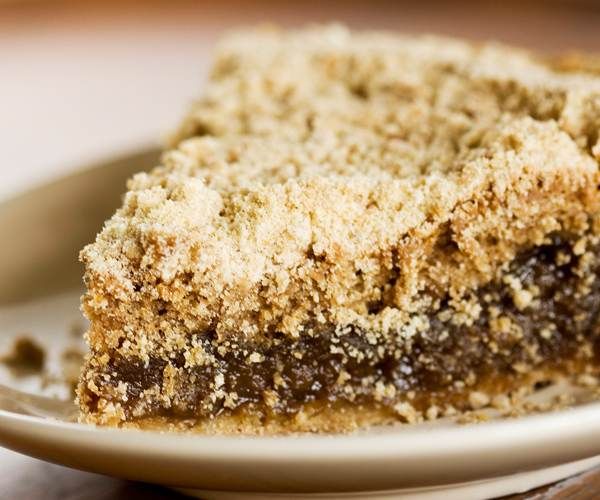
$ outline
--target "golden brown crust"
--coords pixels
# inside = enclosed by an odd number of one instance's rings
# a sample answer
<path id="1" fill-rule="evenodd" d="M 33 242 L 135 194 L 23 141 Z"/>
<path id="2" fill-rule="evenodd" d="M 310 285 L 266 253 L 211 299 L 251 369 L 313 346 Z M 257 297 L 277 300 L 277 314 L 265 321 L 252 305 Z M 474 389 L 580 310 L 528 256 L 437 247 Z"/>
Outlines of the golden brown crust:
<path id="1" fill-rule="evenodd" d="M 257 342 L 276 331 L 293 338 L 314 334 L 308 324 L 357 325 L 375 339 L 393 332 L 400 340 L 427 329 L 432 292 L 442 290 L 454 301 L 457 321 L 468 321 L 475 315 L 468 291 L 500 276 L 519 249 L 542 244 L 549 233 L 596 234 L 598 172 L 600 116 L 600 78 L 576 72 L 556 72 L 526 53 L 493 45 L 473 46 L 462 42 L 431 37 L 401 37 L 372 33 L 351 35 L 341 27 L 287 33 L 259 32 L 230 37 L 221 47 L 205 96 L 196 104 L 173 140 L 174 149 L 164 155 L 162 166 L 133 178 L 123 205 L 91 246 L 82 252 L 88 290 L 82 304 L 92 326 L 87 336 L 92 350 L 79 392 L 84 412 L 89 392 L 106 397 L 91 377 L 107 365 L 113 353 L 149 360 L 150 354 L 168 359 L 184 347 L 191 334 L 213 330 L 226 348 L 240 338 Z M 208 362 L 199 346 L 187 352 L 186 368 Z M 120 416 L 118 398 L 114 394 L 95 411 Z M 448 236 L 458 250 L 451 254 L 435 243 Z M 169 405 L 170 389 L 164 385 L 153 397 Z M 380 303 L 377 313 L 368 311 L 372 302 Z"/>
<path id="2" fill-rule="evenodd" d="M 115 425 L 125 428 L 198 433 L 212 435 L 278 435 L 294 433 L 347 433 L 374 426 L 421 423 L 446 418 L 456 419 L 460 424 L 487 420 L 491 415 L 503 417 L 515 417 L 539 412 L 556 410 L 572 402 L 569 398 L 531 398 L 537 391 L 537 383 L 545 387 L 561 384 L 574 388 L 583 388 L 585 392 L 579 397 L 584 401 L 597 399 L 600 382 L 599 374 L 585 373 L 564 379 L 564 369 L 540 369 L 520 377 L 514 377 L 509 380 L 492 380 L 482 381 L 477 388 L 470 388 L 463 393 L 447 399 L 444 403 L 424 404 L 409 400 L 398 403 L 392 408 L 375 403 L 356 404 L 346 401 L 339 401 L 335 405 L 307 404 L 298 412 L 292 415 L 267 415 L 250 407 L 232 414 L 226 413 L 215 418 L 193 419 L 175 419 L 168 417 L 143 417 L 124 422 L 114 415 L 106 414 L 98 416 L 88 415 L 83 420 L 90 423 Z M 584 367 L 572 367 L 574 375 Z"/>

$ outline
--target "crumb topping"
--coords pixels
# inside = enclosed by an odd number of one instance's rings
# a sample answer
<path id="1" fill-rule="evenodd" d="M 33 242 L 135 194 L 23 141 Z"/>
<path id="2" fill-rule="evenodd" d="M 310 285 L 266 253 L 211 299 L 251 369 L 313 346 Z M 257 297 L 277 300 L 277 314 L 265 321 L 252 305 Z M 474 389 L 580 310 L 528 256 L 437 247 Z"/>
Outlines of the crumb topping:
<path id="1" fill-rule="evenodd" d="M 297 337 L 308 321 L 342 323 L 358 322 L 370 331 L 420 327 L 406 314 L 420 309 L 420 293 L 425 287 L 454 288 L 459 301 L 460 291 L 490 277 L 497 263 L 512 256 L 515 246 L 538 240 L 561 225 L 581 225 L 568 210 L 595 203 L 596 165 L 587 148 L 598 136 L 600 79 L 577 73 L 556 73 L 525 53 L 492 45 L 474 46 L 457 41 L 425 37 L 412 38 L 368 33 L 353 35 L 339 27 L 287 33 L 265 31 L 230 37 L 221 47 L 207 92 L 181 128 L 202 136 L 186 140 L 165 154 L 162 167 L 133 177 L 124 204 L 92 245 L 82 251 L 89 291 L 84 300 L 85 311 L 103 330 L 90 338 L 116 346 L 125 335 L 131 348 L 143 354 L 171 335 L 175 344 L 182 329 L 192 332 L 213 328 L 222 336 L 233 333 L 254 336 L 277 330 Z M 442 260 L 431 262 L 440 233 L 460 249 L 458 274 Z M 488 252 L 483 238 L 500 240 L 495 257 Z M 368 314 L 368 303 L 380 302 L 378 314 Z M 465 301 L 464 322 L 473 314 Z M 516 291 L 525 303 L 530 291 Z"/>

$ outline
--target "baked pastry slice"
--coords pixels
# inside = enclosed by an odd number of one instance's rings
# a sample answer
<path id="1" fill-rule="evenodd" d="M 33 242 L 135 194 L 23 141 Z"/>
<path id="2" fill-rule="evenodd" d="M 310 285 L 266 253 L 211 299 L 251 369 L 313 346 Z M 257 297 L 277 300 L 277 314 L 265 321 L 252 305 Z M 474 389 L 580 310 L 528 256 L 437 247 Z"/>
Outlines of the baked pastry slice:
<path id="1" fill-rule="evenodd" d="M 365 425 L 417 420 L 485 404 L 491 397 L 562 374 L 595 373 L 600 365 L 600 281 L 600 213 L 599 180 L 600 79 L 583 71 L 558 71 L 525 53 L 491 45 L 477 47 L 453 40 L 349 32 L 333 27 L 286 33 L 257 31 L 234 36 L 221 47 L 207 92 L 185 120 L 159 167 L 133 177 L 122 206 L 93 243 L 82 251 L 87 289 L 82 305 L 91 325 L 87 337 L 90 348 L 77 393 L 83 421 L 100 424 L 192 428 L 205 432 L 246 433 L 348 430 Z"/>

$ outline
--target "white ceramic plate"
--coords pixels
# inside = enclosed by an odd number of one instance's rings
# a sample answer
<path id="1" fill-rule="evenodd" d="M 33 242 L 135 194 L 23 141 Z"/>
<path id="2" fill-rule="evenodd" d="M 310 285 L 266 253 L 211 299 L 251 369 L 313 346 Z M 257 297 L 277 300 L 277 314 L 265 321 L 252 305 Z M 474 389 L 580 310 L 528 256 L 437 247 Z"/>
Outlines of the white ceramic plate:
<path id="1" fill-rule="evenodd" d="M 0 445 L 32 456 L 85 470 L 176 487 L 211 498 L 272 497 L 314 495 L 321 497 L 341 495 L 430 498 L 482 498 L 523 491 L 570 475 L 600 463 L 600 421 L 600 403 L 584 404 L 554 413 L 468 425 L 445 422 L 375 429 L 347 436 L 300 436 L 269 438 L 208 437 L 103 429 L 73 423 L 74 407 L 59 387 L 44 387 L 33 378 L 14 378 L 5 370 L 0 372 Z M 78 290 L 68 292 L 79 279 L 80 269 L 72 264 L 81 245 L 90 240 L 104 218 L 118 202 L 124 179 L 131 171 L 152 165 L 153 152 L 100 166 L 0 205 L 0 236 L 3 242 L 0 270 L 0 347 L 6 348 L 14 335 L 26 332 L 48 348 L 51 365 L 65 345 L 81 342 L 68 333 L 78 314 Z"/>

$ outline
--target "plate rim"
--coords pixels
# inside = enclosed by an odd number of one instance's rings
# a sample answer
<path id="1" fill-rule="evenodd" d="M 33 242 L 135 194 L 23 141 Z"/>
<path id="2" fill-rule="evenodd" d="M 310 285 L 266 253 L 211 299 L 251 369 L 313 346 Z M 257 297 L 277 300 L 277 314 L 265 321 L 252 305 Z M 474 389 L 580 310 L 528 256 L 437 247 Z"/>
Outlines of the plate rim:
<path id="1" fill-rule="evenodd" d="M 476 424 L 411 429 L 407 432 L 390 432 L 378 434 L 275 436 L 212 436 L 127 429 L 111 429 L 0 410 L 0 445 L 33 457 L 74 468 L 128 479 L 178 487 L 211 490 L 274 493 L 302 493 L 376 491 L 438 486 L 479 481 L 557 466 L 600 455 L 600 403 L 591 403 L 549 414 L 535 415 Z"/>
<path id="2" fill-rule="evenodd" d="M 102 427 L 88 424 L 63 421 L 55 418 L 27 415 L 0 409 L 0 443 L 8 429 L 6 425 L 25 425 L 67 432 L 71 436 L 105 436 L 97 443 L 107 443 L 114 440 L 118 447 L 127 447 L 131 444 L 144 447 L 159 447 L 164 451 L 170 451 L 191 456 L 210 450 L 205 456 L 223 459 L 227 457 L 245 459 L 282 460 L 281 451 L 285 447 L 288 456 L 293 455 L 295 459 L 314 456 L 317 451 L 320 458 L 338 460 L 352 458 L 347 455 L 358 450 L 361 459 L 372 456 L 403 458 L 434 455 L 468 449 L 472 452 L 484 450 L 494 443 L 502 446 L 503 438 L 519 435 L 521 447 L 541 439 L 559 442 L 596 433 L 600 436 L 600 402 L 593 402 L 551 412 L 510 418 L 493 419 L 487 422 L 440 426 L 425 424 L 407 424 L 376 429 L 377 433 L 368 430 L 347 434 L 311 434 L 244 436 L 207 435 L 191 432 L 181 432 Z M 515 444 L 504 441 L 504 446 L 513 448 Z M 600 441 L 597 447 L 600 454 Z M 207 448 L 203 444 L 212 445 Z"/>

